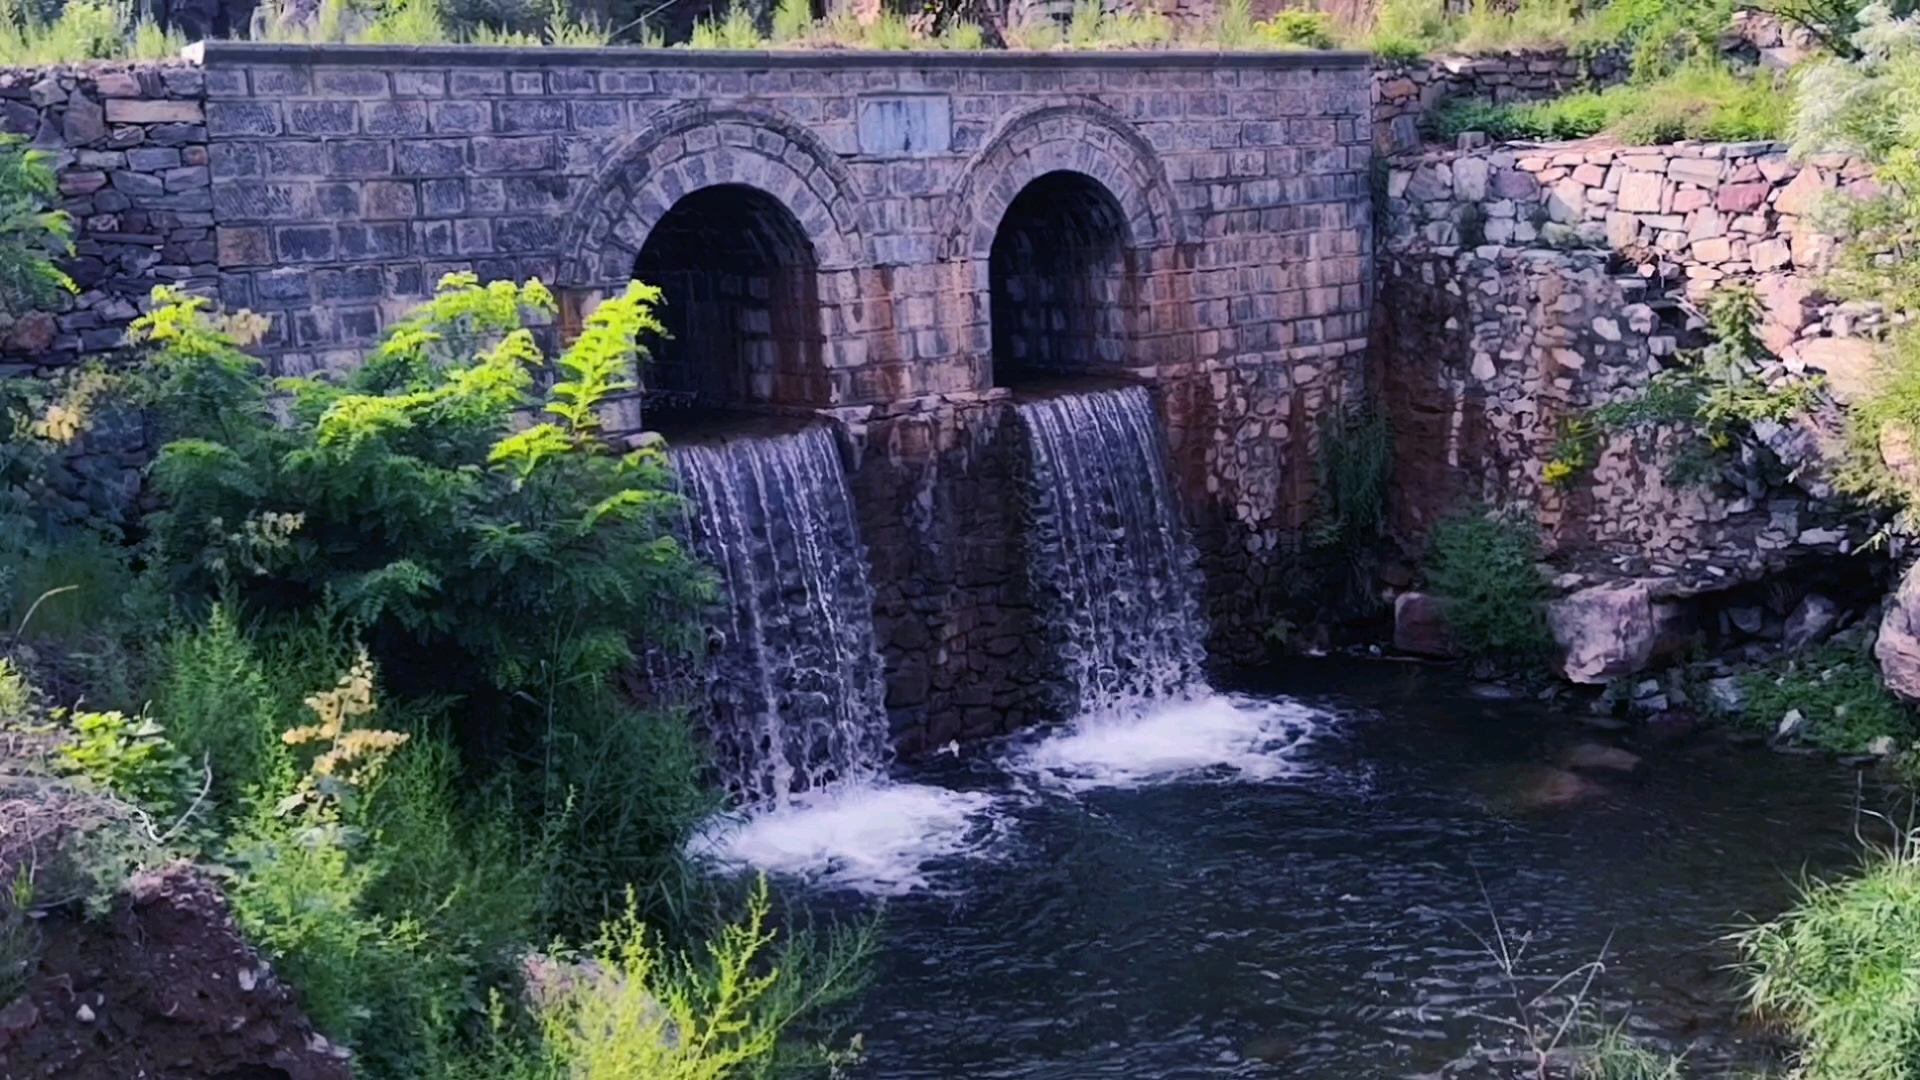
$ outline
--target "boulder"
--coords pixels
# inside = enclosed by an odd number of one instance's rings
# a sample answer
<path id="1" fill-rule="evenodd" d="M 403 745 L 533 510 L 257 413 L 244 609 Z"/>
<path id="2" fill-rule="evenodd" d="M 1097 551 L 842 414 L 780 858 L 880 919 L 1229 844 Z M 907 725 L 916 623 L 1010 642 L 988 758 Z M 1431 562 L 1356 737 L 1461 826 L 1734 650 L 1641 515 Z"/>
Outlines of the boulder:
<path id="1" fill-rule="evenodd" d="M 1655 657 L 1676 648 L 1683 638 L 1684 612 L 1674 604 L 1656 600 L 1650 583 L 1642 579 L 1607 583 L 1583 589 L 1548 605 L 1548 625 L 1563 656 L 1561 667 L 1564 677 L 1576 683 L 1595 685 L 1644 670 Z"/>
<path id="2" fill-rule="evenodd" d="M 1800 601 L 1786 620 L 1783 639 L 1783 647 L 1790 652 L 1796 652 L 1822 640 L 1831 632 L 1839 618 L 1839 608 L 1835 602 L 1817 593 L 1810 593 Z"/>
<path id="3" fill-rule="evenodd" d="M 1641 763 L 1641 757 L 1621 748 L 1595 743 L 1582 743 L 1572 748 L 1566 755 L 1565 767 L 1575 770 L 1607 771 L 1631 773 L 1638 769 Z"/>
<path id="4" fill-rule="evenodd" d="M 1455 655 L 1446 631 L 1442 600 L 1431 595 L 1419 592 L 1405 592 L 1395 600 L 1394 647 L 1399 651 L 1416 655 L 1445 658 Z"/>
<path id="5" fill-rule="evenodd" d="M 1920 563 L 1906 572 L 1899 586 L 1886 604 L 1874 650 L 1885 684 L 1890 691 L 1908 701 L 1920 701 Z"/>

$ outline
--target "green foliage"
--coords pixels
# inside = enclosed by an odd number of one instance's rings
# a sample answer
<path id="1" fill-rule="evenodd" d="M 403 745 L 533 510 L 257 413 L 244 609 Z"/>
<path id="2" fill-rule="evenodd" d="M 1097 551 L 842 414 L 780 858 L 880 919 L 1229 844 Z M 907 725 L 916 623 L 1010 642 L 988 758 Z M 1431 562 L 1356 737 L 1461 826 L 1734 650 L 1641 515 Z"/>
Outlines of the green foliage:
<path id="1" fill-rule="evenodd" d="M 695 49 L 718 50 L 757 50 L 765 47 L 766 43 L 754 21 L 751 12 L 744 6 L 736 4 L 729 7 L 725 16 L 717 21 L 710 18 L 700 20 L 694 27 L 689 45 Z"/>
<path id="2" fill-rule="evenodd" d="M 707 764 L 683 717 L 674 714 L 637 711 L 607 693 L 572 700 L 572 707 L 555 713 L 537 797 L 547 820 L 546 903 L 554 926 L 564 932 L 583 934 L 618 911 L 622 891 L 610 883 L 627 883 L 634 888 L 643 916 L 662 925 L 686 925 L 713 901 L 708 882 L 682 855 L 696 828 L 722 807 L 718 794 L 697 783 Z"/>
<path id="3" fill-rule="evenodd" d="M 773 13 L 772 26 L 772 40 L 776 43 L 785 44 L 799 41 L 809 33 L 814 25 L 810 0 L 778 0 Z"/>
<path id="4" fill-rule="evenodd" d="M 1533 529 L 1524 523 L 1479 510 L 1468 510 L 1437 522 L 1429 535 L 1426 574 L 1429 588 L 1444 601 L 1448 633 L 1456 648 L 1465 655 L 1516 664 L 1530 662 L 1546 652 L 1550 644 L 1541 603 L 1546 586 L 1536 565 L 1538 546 Z"/>
<path id="5" fill-rule="evenodd" d="M 1171 24 L 1159 13 L 1125 11 L 1110 13 L 1104 11 L 1101 0 L 1076 0 L 1066 34 L 1066 45 L 1075 49 L 1137 48 L 1163 45 L 1172 38 Z"/>
<path id="6" fill-rule="evenodd" d="M 1894 319 L 1871 393 L 1853 403 L 1849 416 L 1848 465 L 1839 478 L 1854 494 L 1909 509 L 1920 496 L 1920 479 L 1908 464 L 1893 468 L 1920 429 L 1920 336 L 1911 319 L 1920 309 L 1920 128 L 1914 124 L 1914 102 L 1920 99 L 1920 17 L 1895 18 L 1886 5 L 1874 4 L 1858 11 L 1859 31 L 1850 38 L 1855 58 L 1817 64 L 1804 72 L 1791 126 L 1796 154 L 1839 152 L 1859 155 L 1875 165 L 1876 190 L 1855 192 L 1824 207 L 1820 224 L 1841 243 L 1827 286 L 1840 296 L 1880 303 Z"/>
<path id="7" fill-rule="evenodd" d="M 515 1075 L 582 1080 L 624 1080 L 633 1076 L 661 1080 L 723 1080 L 730 1077 L 765 1077 L 794 1062 L 783 1057 L 781 1037 L 806 1015 L 830 1008 L 856 990 L 873 941 L 868 933 L 839 938 L 822 948 L 801 937 L 783 947 L 771 923 L 769 895 L 763 880 L 751 891 L 742 917 L 717 927 L 699 956 L 679 956 L 663 948 L 631 906 L 606 924 L 585 965 L 558 972 L 539 990 L 535 1008 L 544 1045 L 522 1049 Z"/>
<path id="8" fill-rule="evenodd" d="M 64 211 L 49 209 L 59 198 L 49 153 L 27 148 L 24 138 L 0 135 L 0 316 L 9 322 L 31 310 L 46 307 L 76 288 L 53 261 L 72 254 L 72 223 Z"/>
<path id="9" fill-rule="evenodd" d="M 1920 846 L 1920 837 L 1906 833 L 1890 848 L 1870 852 L 1860 872 L 1852 877 L 1803 885 L 1799 903 L 1781 917 L 1734 936 L 1748 977 L 1747 1002 L 1757 1014 L 1784 1027 L 1801 1044 L 1794 1076 L 1810 1080 L 1910 1080 L 1920 1074 Z"/>
<path id="10" fill-rule="evenodd" d="M 4 1009 L 27 988 L 29 975 L 41 952 L 39 935 L 29 915 L 32 887 L 31 877 L 23 871 L 18 878 L 0 884 L 0 1009 Z"/>
<path id="11" fill-rule="evenodd" d="M 1799 736 L 1802 743 L 1837 755 L 1863 753 L 1876 738 L 1890 736 L 1903 747 L 1920 734 L 1913 712 L 1887 690 L 1869 651 L 1859 645 L 1836 640 L 1806 654 L 1785 660 L 1775 669 L 1743 675 L 1744 711 L 1756 724 L 1770 731 L 1789 710 L 1798 710 L 1808 723 Z"/>
<path id="12" fill-rule="evenodd" d="M 1328 16 L 1322 12 L 1303 10 L 1283 10 L 1261 25 L 1263 36 L 1278 46 L 1292 46 L 1311 49 L 1329 49 L 1335 46 Z"/>
<path id="13" fill-rule="evenodd" d="M 1387 488 L 1392 469 L 1392 433 L 1385 413 L 1372 407 L 1342 412 L 1323 425 L 1320 447 L 1320 510 L 1313 537 L 1317 546 L 1361 547 L 1378 540 L 1384 529 Z"/>
<path id="14" fill-rule="evenodd" d="M 649 308 L 658 292 L 638 284 L 600 305 L 558 362 L 560 378 L 536 397 L 533 376 L 545 361 L 527 320 L 552 313 L 553 299 L 540 284 L 479 286 L 471 276 L 453 275 L 427 305 L 392 328 L 361 369 L 340 383 L 289 381 L 291 423 L 277 424 L 265 408 L 269 382 L 204 311 L 205 302 L 161 288 L 153 312 L 135 322 L 135 337 L 152 343 L 169 436 L 153 472 L 168 507 L 151 526 L 187 600 L 229 596 L 241 614 L 274 625 L 312 610 L 334 611 L 360 632 L 404 697 L 579 684 L 601 679 L 631 659 L 635 639 L 676 647 L 689 645 L 693 615 L 711 594 L 711 585 L 673 538 L 679 503 L 659 449 L 616 454 L 604 443 L 599 411 L 609 395 L 630 387 L 640 333 L 659 330 Z M 492 718 L 471 699 L 463 715 L 472 732 L 494 731 L 512 697 L 499 695 Z M 550 419 L 521 427 L 515 418 L 528 408 Z"/>
<path id="15" fill-rule="evenodd" d="M 155 709 L 168 725 L 176 745 L 193 760 L 207 762 L 214 779 L 214 793 L 221 802 L 229 802 L 267 782 L 280 757 L 280 735 L 290 724 L 266 667 L 225 606 L 217 606 L 204 626 L 176 631 L 163 645 Z"/>
<path id="16" fill-rule="evenodd" d="M 1659 1053 L 1633 1039 L 1622 1024 L 1602 1025 L 1577 1048 L 1573 1074 L 1575 1080 L 1685 1080 L 1684 1057 Z"/>
<path id="17" fill-rule="evenodd" d="M 195 785 L 196 771 L 166 736 L 163 727 L 148 716 L 131 716 L 115 711 L 103 712 L 77 712 L 59 716 L 70 728 L 72 735 L 55 749 L 56 766 L 67 775 L 81 777 L 91 784 L 145 810 L 169 814 L 189 805 Z"/>
<path id="18" fill-rule="evenodd" d="M 1768 384 L 1758 375 L 1768 354 L 1756 331 L 1761 313 L 1758 298 L 1750 287 L 1730 285 L 1709 296 L 1705 311 L 1711 344 L 1680 356 L 1680 365 L 1657 373 L 1635 396 L 1613 401 L 1562 421 L 1554 456 L 1543 472 L 1544 482 L 1567 485 L 1595 465 L 1602 440 L 1610 433 L 1653 431 L 1668 456 L 1667 480 L 1677 484 L 1705 483 L 1717 473 L 1717 459 L 1759 422 L 1783 423 L 1813 407 L 1824 383 L 1818 378 L 1791 377 Z"/>
<path id="19" fill-rule="evenodd" d="M 1738 141 L 1778 138 L 1786 128 L 1790 98 L 1764 79 L 1739 77 L 1719 65 L 1688 66 L 1650 83 L 1618 86 L 1601 91 L 1581 91 L 1544 101 L 1495 105 L 1473 100 L 1455 100 L 1438 109 L 1430 122 L 1437 136 L 1450 140 L 1465 131 L 1483 131 L 1496 140 L 1558 140 L 1586 138 L 1609 130 L 1631 144 L 1657 144 L 1681 140 Z"/>
<path id="20" fill-rule="evenodd" d="M 128 59 L 162 59 L 176 56 L 186 44 L 184 37 L 159 29 L 150 19 L 137 15 L 131 5 L 105 0 L 68 0 L 50 23 L 40 14 L 12 6 L 0 14 L 0 63 L 12 66 L 39 66 L 95 60 Z"/>

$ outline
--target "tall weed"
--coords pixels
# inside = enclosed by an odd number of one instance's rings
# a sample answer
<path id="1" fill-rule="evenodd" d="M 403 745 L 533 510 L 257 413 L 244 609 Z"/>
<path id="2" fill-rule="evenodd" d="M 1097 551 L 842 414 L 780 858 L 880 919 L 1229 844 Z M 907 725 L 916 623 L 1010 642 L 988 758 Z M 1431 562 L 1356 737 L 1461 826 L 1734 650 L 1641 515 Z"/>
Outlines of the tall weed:
<path id="1" fill-rule="evenodd" d="M 290 713 L 282 711 L 281 695 L 274 689 L 252 643 L 241 632 L 228 608 L 218 605 L 204 626 L 176 631 L 162 646 L 161 673 L 155 701 L 156 712 L 167 724 L 177 746 L 195 762 L 204 761 L 211 767 L 216 799 L 232 806 L 244 792 L 266 783 L 279 758 L 280 733 L 290 726 Z"/>
<path id="2" fill-rule="evenodd" d="M 1734 936 L 1748 979 L 1747 1002 L 1758 1015 L 1783 1026 L 1801 1042 L 1794 1076 L 1810 1080 L 1911 1080 L 1920 1075 L 1920 835 L 1908 831 L 1888 847 L 1870 850 L 1856 876 L 1803 884 L 1799 902 L 1784 915 Z"/>

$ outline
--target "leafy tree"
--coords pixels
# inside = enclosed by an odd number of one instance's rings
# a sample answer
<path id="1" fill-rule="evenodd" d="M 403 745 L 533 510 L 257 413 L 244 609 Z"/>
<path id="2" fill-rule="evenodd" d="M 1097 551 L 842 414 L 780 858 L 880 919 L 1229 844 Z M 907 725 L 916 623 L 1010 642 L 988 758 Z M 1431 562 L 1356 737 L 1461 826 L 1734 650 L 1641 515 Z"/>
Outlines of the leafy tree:
<path id="1" fill-rule="evenodd" d="M 132 336 L 153 346 L 155 397 L 166 438 L 153 474 L 167 507 L 150 522 L 163 560 L 190 601 L 229 595 L 244 617 L 272 620 L 325 609 L 354 624 L 400 696 L 460 695 L 468 734 L 496 734 L 511 701 L 548 701 L 563 688 L 597 682 L 632 658 L 636 642 L 679 648 L 691 645 L 692 617 L 712 587 L 673 536 L 680 505 L 658 448 L 616 453 L 605 440 L 599 413 L 611 395 L 632 387 L 640 334 L 659 330 L 650 310 L 658 291 L 637 283 L 599 307 L 558 361 L 560 378 L 542 391 L 535 384 L 545 360 L 531 323 L 552 317 L 555 301 L 541 283 L 480 285 L 471 275 L 449 275 L 430 302 L 391 329 L 359 370 L 337 383 L 308 378 L 273 384 L 238 346 L 234 328 L 209 316 L 207 301 L 162 286 Z"/>

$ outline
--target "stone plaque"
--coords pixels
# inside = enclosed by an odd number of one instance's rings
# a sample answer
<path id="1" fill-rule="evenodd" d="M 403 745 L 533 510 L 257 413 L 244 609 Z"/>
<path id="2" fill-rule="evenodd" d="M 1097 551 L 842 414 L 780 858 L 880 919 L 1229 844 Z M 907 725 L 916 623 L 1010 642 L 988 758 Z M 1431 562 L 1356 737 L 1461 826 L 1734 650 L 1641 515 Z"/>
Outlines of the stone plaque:
<path id="1" fill-rule="evenodd" d="M 928 94 L 923 95 L 892 95 L 862 97 L 859 102 L 857 117 L 859 149 L 863 154 L 881 156 L 915 156 L 945 154 L 950 150 L 951 112 L 948 96 Z"/>

